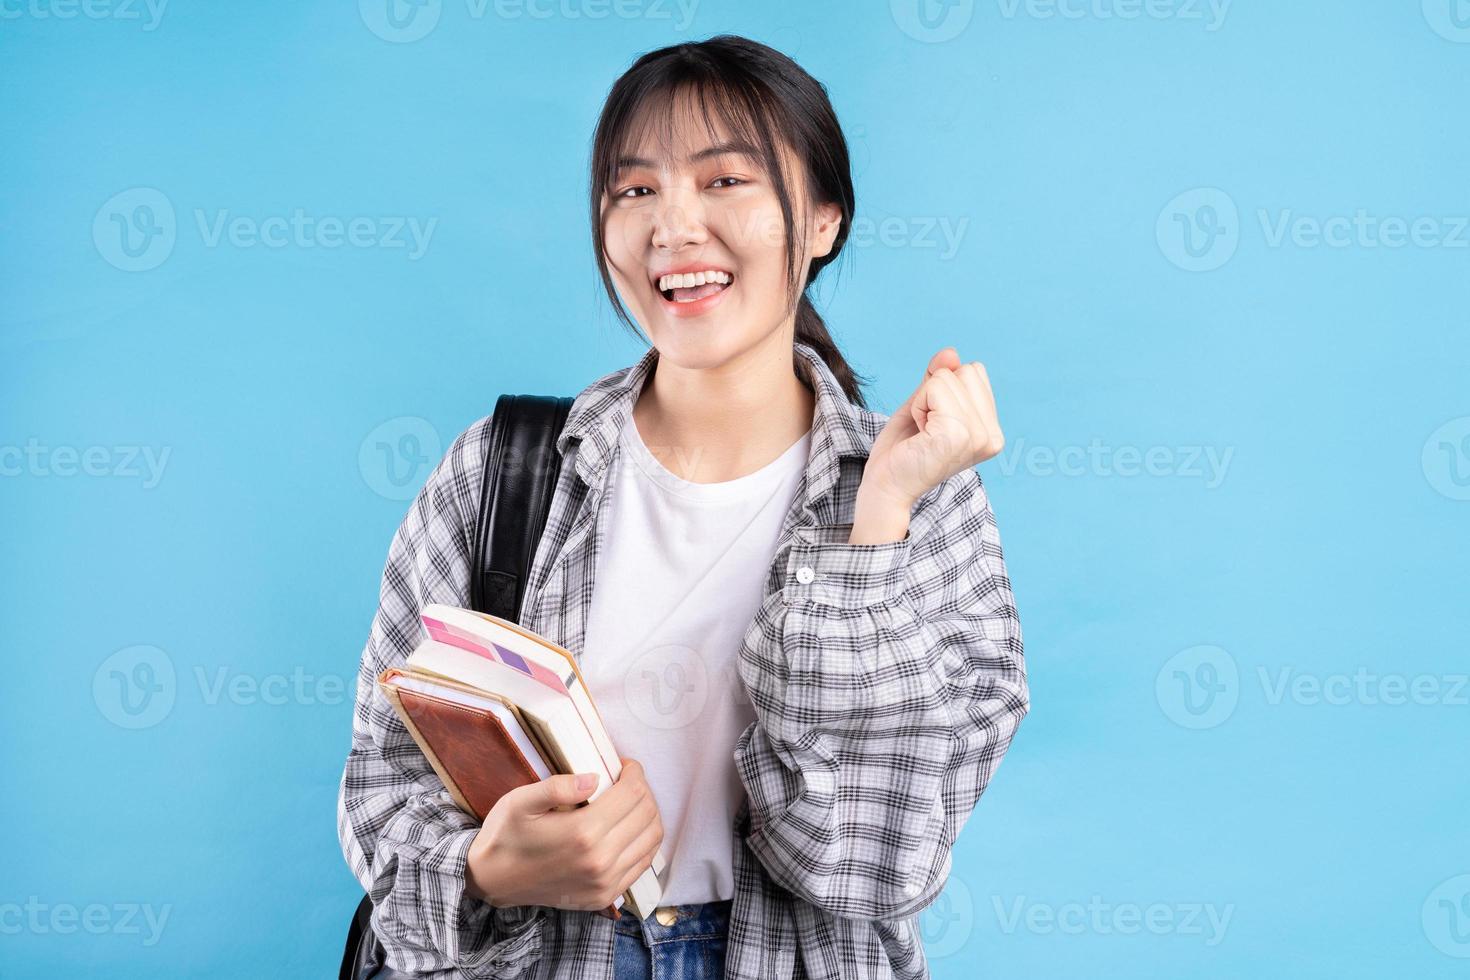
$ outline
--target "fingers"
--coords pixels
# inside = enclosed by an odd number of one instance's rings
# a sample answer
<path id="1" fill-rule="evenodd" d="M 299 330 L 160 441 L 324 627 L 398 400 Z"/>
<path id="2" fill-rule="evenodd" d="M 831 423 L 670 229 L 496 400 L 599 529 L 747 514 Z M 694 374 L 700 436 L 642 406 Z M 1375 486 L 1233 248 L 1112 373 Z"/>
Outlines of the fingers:
<path id="1" fill-rule="evenodd" d="M 993 391 L 984 365 L 977 361 L 965 365 L 957 374 L 966 386 L 976 404 L 986 439 L 980 454 L 980 462 L 992 457 L 1000 452 L 1006 442 L 999 420 Z"/>
<path id="2" fill-rule="evenodd" d="M 915 422 L 921 431 L 927 432 L 928 416 L 930 412 L 936 412 L 967 422 L 972 414 L 967 408 L 968 397 L 952 371 L 942 367 L 929 376 L 916 394 L 912 408 Z"/>
<path id="3" fill-rule="evenodd" d="M 941 370 L 931 377 L 927 386 L 932 389 L 928 399 L 931 409 L 968 423 L 976 416 L 968 390 L 955 372 L 948 370 Z"/>
<path id="4" fill-rule="evenodd" d="M 576 835 L 589 866 L 596 869 L 597 879 L 605 888 L 610 883 L 616 884 L 615 894 L 622 894 L 650 863 L 662 841 L 663 830 L 656 804 L 650 791 L 637 799 L 633 808 L 614 823 L 608 823 L 605 818 L 594 815 L 593 809 L 613 791 L 609 790 L 594 803 L 576 812 L 574 819 L 580 822 Z"/>
<path id="5" fill-rule="evenodd" d="M 985 367 L 981 362 L 975 361 L 961 366 L 957 373 L 972 395 L 978 408 L 983 412 L 988 408 L 991 415 L 995 415 L 995 404 L 993 394 Z"/>
<path id="6" fill-rule="evenodd" d="M 559 806 L 575 804 L 585 800 L 596 789 L 596 779 L 592 780 L 590 785 L 584 788 L 578 788 L 576 776 L 571 774 L 558 774 L 512 791 L 516 796 L 517 808 L 525 813 L 538 814 L 553 810 Z"/>
<path id="7" fill-rule="evenodd" d="M 619 882 L 619 894 L 626 890 L 650 866 L 662 842 L 662 828 L 655 824 L 649 826 L 632 841 L 619 857 L 618 866 L 624 869 Z"/>
<path id="8" fill-rule="evenodd" d="M 945 347 L 932 356 L 925 370 L 925 377 L 920 383 L 918 387 L 892 414 L 896 416 L 908 412 L 913 414 L 916 423 L 922 428 L 923 415 L 915 408 L 915 404 L 928 380 L 937 371 L 944 368 L 952 369 L 960 365 L 959 356 L 954 347 Z"/>
<path id="9" fill-rule="evenodd" d="M 942 368 L 947 368 L 953 370 L 959 367 L 961 362 L 957 350 L 952 347 L 945 347 L 935 354 L 931 359 L 926 370 L 926 376 L 931 375 Z"/>
<path id="10" fill-rule="evenodd" d="M 975 437 L 981 445 L 979 461 L 991 458 L 1003 443 L 993 391 L 984 365 L 977 361 L 955 365 L 958 356 L 953 347 L 945 349 L 931 359 L 928 376 L 906 405 L 918 429 L 927 433 L 930 413 L 938 412 L 942 416 L 960 421 Z"/>
<path id="11" fill-rule="evenodd" d="M 622 771 L 614 785 L 590 804 L 588 808 L 596 813 L 598 819 L 604 821 L 604 826 L 611 827 L 625 818 L 644 798 L 652 800 L 652 792 L 640 763 L 635 760 L 624 758 Z"/>
<path id="12" fill-rule="evenodd" d="M 614 863 L 630 857 L 629 851 L 635 843 L 651 831 L 660 837 L 662 830 L 657 805 L 653 795 L 649 793 L 638 800 L 635 806 L 613 823 L 603 825 L 601 837 L 606 853 L 614 858 Z"/>

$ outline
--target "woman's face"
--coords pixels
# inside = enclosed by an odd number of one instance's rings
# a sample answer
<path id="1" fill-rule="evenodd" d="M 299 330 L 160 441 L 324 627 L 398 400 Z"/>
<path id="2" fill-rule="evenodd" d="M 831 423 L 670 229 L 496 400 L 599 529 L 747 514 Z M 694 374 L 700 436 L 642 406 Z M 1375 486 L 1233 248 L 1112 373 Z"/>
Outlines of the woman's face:
<path id="1" fill-rule="evenodd" d="M 602 199 L 603 235 L 608 266 L 620 297 L 662 356 L 686 367 L 711 367 L 792 326 L 794 314 L 786 277 L 785 239 L 779 200 L 755 148 L 738 147 L 721 125 L 712 139 L 703 120 L 692 117 L 687 102 L 678 109 L 670 159 L 660 159 L 657 140 L 651 137 L 625 160 Z M 813 209 L 807 200 L 804 175 L 782 146 L 793 204 L 802 283 L 811 260 L 829 253 L 840 223 L 840 211 L 834 204 Z"/>

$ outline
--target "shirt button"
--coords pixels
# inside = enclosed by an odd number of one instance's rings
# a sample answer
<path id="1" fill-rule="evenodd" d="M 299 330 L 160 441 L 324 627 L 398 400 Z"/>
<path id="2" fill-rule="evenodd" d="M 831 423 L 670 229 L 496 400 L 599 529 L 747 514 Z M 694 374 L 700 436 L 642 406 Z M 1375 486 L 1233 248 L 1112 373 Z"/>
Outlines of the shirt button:
<path id="1" fill-rule="evenodd" d="M 672 926 L 678 919 L 678 914 L 677 909 L 671 906 L 658 907 L 655 911 L 655 917 L 660 924 L 666 926 Z"/>
<path id="2" fill-rule="evenodd" d="M 815 577 L 815 572 L 810 566 L 801 566 L 796 573 L 796 578 L 799 583 L 805 585 L 811 583 Z"/>

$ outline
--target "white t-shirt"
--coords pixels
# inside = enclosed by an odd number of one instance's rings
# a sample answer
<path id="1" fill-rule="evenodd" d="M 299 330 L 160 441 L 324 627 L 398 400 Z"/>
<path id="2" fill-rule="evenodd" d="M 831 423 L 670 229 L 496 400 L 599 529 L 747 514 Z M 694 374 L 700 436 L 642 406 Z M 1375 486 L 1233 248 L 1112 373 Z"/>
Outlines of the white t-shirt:
<path id="1" fill-rule="evenodd" d="M 659 808 L 664 831 L 662 853 L 667 863 L 661 905 L 716 901 L 734 897 L 732 824 L 744 792 L 733 759 L 734 743 L 755 717 L 737 670 L 738 647 L 760 605 L 771 558 L 810 455 L 810 430 L 771 463 L 736 480 L 694 484 L 671 473 L 644 443 L 630 413 L 620 435 L 620 451 L 605 491 L 611 493 L 580 666 L 618 753 L 641 762 Z"/>

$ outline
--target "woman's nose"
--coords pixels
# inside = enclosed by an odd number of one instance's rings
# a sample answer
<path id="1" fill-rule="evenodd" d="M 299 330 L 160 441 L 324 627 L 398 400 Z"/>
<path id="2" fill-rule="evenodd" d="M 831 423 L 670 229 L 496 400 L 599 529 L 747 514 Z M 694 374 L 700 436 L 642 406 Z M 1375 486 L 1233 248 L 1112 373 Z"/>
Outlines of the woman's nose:
<path id="1" fill-rule="evenodd" d="M 654 215 L 652 241 L 655 247 L 668 250 L 676 250 L 688 245 L 704 243 L 707 234 L 702 215 L 696 207 L 692 207 L 681 200 L 672 199 L 659 205 Z"/>

